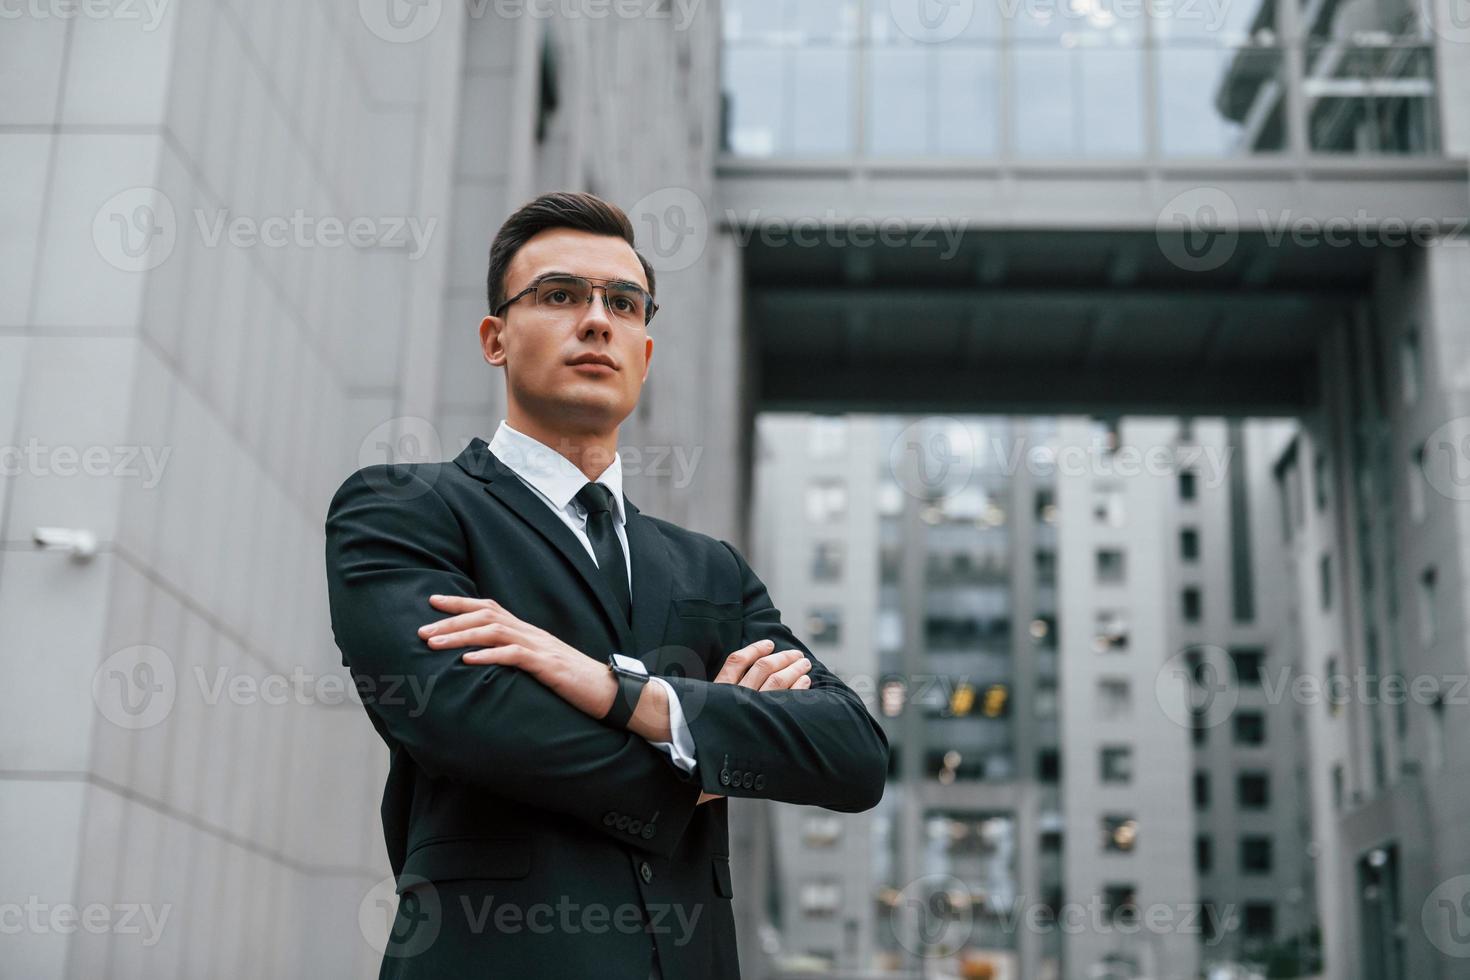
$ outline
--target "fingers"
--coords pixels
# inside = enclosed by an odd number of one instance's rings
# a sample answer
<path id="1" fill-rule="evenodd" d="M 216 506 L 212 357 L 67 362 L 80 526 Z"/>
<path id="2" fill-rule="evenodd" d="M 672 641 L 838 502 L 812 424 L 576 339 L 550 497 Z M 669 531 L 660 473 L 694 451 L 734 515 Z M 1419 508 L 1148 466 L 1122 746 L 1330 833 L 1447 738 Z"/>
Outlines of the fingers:
<path id="1" fill-rule="evenodd" d="M 444 612 L 459 613 L 470 612 L 478 609 L 495 608 L 502 608 L 494 600 L 460 596 L 434 594 L 429 597 L 430 604 L 436 609 Z"/>
<path id="2" fill-rule="evenodd" d="M 739 682 L 739 685 L 758 691 L 762 689 L 762 685 L 773 675 L 787 667 L 792 665 L 802 658 L 801 651 L 792 649 L 770 654 L 757 660 L 746 672 Z"/>
<path id="3" fill-rule="evenodd" d="M 511 666 L 520 666 L 525 663 L 528 653 L 526 648 L 518 644 L 508 644 L 497 647 L 471 650 L 463 654 L 461 658 L 464 663 L 481 665 L 496 664 Z"/>
<path id="4" fill-rule="evenodd" d="M 804 674 L 795 681 L 791 686 L 791 690 L 801 690 L 810 689 L 812 682 L 810 674 Z"/>
<path id="5" fill-rule="evenodd" d="M 789 665 L 776 671 L 769 676 L 760 687 L 759 691 L 785 690 L 793 687 L 796 681 L 808 676 L 811 666 L 811 661 L 804 656 Z M 798 651 L 785 651 L 794 653 Z"/>
<path id="6" fill-rule="evenodd" d="M 458 596 L 432 595 L 429 603 L 440 611 L 457 613 L 449 617 L 422 625 L 418 630 L 418 636 L 434 648 L 449 649 L 476 644 L 483 645 L 502 644 L 521 635 L 516 631 L 524 624 L 493 600 Z"/>
<path id="7" fill-rule="evenodd" d="M 735 684 L 739 682 L 749 667 L 761 657 L 771 652 L 774 648 L 774 642 L 770 640 L 759 640 L 730 654 L 714 679 L 713 683 Z"/>

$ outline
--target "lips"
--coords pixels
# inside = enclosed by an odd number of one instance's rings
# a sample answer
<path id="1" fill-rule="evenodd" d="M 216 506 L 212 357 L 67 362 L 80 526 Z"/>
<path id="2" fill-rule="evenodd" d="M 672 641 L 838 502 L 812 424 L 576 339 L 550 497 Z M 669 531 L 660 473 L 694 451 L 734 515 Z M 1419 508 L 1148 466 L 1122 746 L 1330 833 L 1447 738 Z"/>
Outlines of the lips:
<path id="1" fill-rule="evenodd" d="M 604 355 L 582 355 L 567 362 L 571 366 L 598 366 L 606 368 L 610 370 L 617 370 L 616 366 L 612 359 Z"/>

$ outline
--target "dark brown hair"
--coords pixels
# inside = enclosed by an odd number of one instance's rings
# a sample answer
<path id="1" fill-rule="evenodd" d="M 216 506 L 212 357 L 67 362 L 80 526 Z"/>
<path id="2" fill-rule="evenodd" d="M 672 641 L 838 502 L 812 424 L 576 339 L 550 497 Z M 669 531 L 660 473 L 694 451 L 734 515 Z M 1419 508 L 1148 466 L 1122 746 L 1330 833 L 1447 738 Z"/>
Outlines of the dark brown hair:
<path id="1" fill-rule="evenodd" d="M 499 229 L 490 248 L 487 281 L 487 297 L 492 314 L 506 299 L 505 276 L 513 257 L 528 240 L 543 231 L 555 228 L 567 228 L 622 238 L 633 248 L 644 270 L 650 294 L 656 294 L 654 272 L 647 261 L 636 249 L 632 224 L 624 211 L 615 205 L 592 194 L 581 192 L 555 192 L 539 196 L 514 212 Z"/>

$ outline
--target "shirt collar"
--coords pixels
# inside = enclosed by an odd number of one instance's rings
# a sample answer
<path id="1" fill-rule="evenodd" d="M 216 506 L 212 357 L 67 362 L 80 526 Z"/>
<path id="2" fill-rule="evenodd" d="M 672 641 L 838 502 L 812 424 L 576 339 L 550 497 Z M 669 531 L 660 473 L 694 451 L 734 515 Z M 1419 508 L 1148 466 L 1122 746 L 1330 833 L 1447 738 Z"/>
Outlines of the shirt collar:
<path id="1" fill-rule="evenodd" d="M 490 451 L 523 480 L 543 495 L 558 509 L 565 510 L 588 480 L 584 473 L 563 455 L 540 441 L 515 429 L 502 419 L 489 445 Z M 611 490 L 616 518 L 622 524 L 626 519 L 622 489 L 621 458 L 615 453 L 613 460 L 595 480 Z"/>

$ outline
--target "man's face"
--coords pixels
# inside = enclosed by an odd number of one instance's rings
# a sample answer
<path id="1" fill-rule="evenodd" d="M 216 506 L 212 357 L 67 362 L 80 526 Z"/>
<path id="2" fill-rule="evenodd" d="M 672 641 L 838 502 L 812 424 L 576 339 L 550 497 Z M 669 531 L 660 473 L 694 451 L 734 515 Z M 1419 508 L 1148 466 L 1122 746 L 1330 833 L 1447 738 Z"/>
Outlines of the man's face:
<path id="1" fill-rule="evenodd" d="M 648 371 L 654 344 L 641 321 L 634 323 L 609 315 L 599 287 L 590 304 L 574 308 L 539 305 L 530 293 L 481 322 L 480 333 L 485 360 L 506 370 L 509 398 L 524 412 L 548 427 L 605 431 L 620 424 L 634 410 Z M 550 229 L 534 236 L 514 255 L 505 278 L 505 297 L 514 296 L 544 274 L 564 273 L 605 280 L 626 280 L 648 288 L 642 266 L 632 247 L 620 238 L 567 229 Z M 590 354 L 604 355 L 613 362 L 611 367 L 571 363 Z"/>

